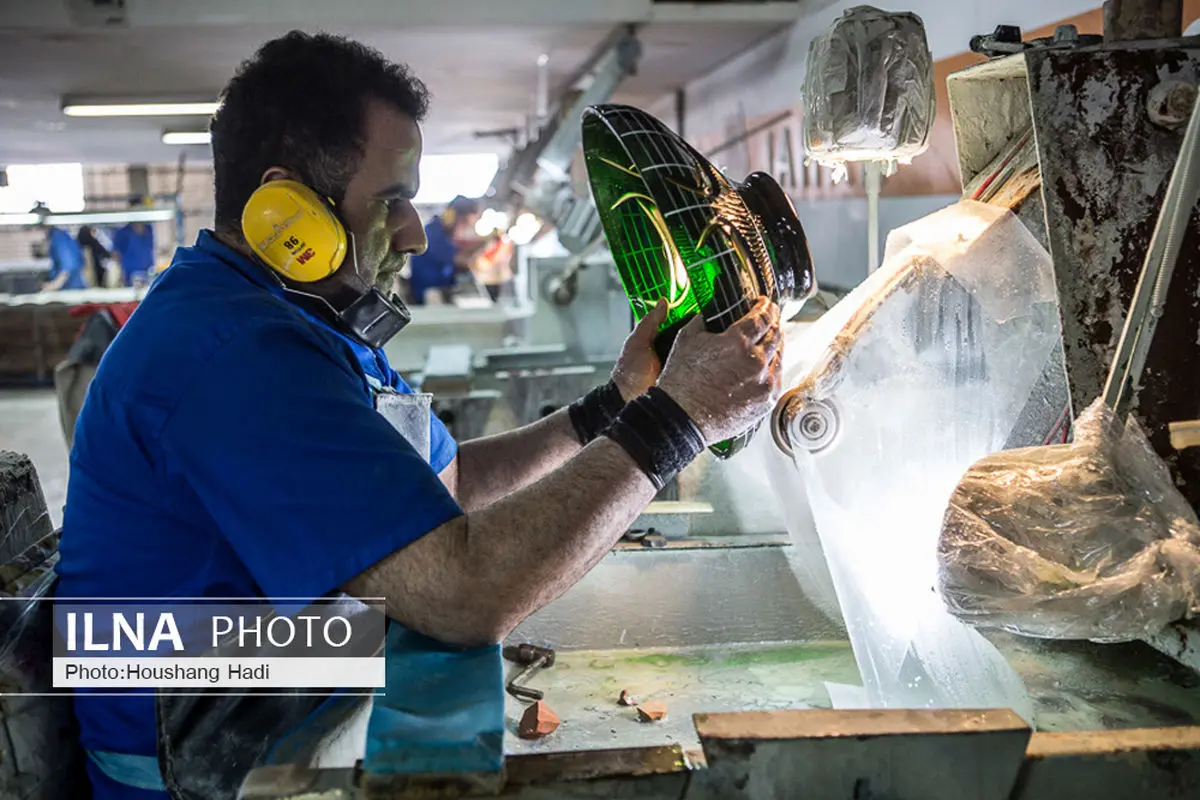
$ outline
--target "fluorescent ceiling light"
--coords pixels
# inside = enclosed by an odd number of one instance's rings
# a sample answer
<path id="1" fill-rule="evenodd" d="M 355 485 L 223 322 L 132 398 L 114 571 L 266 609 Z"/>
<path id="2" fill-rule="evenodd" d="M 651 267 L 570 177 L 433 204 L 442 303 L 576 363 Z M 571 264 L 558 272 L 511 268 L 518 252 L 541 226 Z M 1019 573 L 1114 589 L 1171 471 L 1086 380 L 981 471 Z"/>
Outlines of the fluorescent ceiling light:
<path id="1" fill-rule="evenodd" d="M 212 116 L 219 107 L 218 101 L 203 102 L 90 103 L 78 102 L 65 103 L 62 110 L 65 115 L 77 117 L 168 116 Z"/>
<path id="2" fill-rule="evenodd" d="M 211 143 L 211 134 L 207 131 L 165 131 L 162 136 L 162 143 L 168 145 L 206 145 Z"/>
<path id="3" fill-rule="evenodd" d="M 144 209 L 113 211 L 103 211 L 69 214 L 48 214 L 45 221 L 49 224 L 73 225 L 92 224 L 116 224 L 134 222 L 145 222 L 168 221 L 175 219 L 175 209 L 169 208 Z"/>
<path id="4" fill-rule="evenodd" d="M 43 221 L 49 225 L 114 225 L 132 222 L 148 222 L 169 221 L 175 219 L 175 209 L 168 207 L 164 208 L 104 211 L 64 214 L 50 214 L 45 216 Z M 0 226 L 30 226 L 38 224 L 43 218 L 36 214 L 0 214 Z"/>

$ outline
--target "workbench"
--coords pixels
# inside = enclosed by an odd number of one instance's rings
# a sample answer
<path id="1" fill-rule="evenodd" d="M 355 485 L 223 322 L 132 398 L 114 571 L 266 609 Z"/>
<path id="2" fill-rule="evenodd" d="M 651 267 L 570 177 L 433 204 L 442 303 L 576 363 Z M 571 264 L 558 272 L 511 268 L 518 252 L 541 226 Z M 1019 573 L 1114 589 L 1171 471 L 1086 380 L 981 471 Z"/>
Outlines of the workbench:
<path id="1" fill-rule="evenodd" d="M 673 547 L 616 550 L 567 595 L 528 619 L 509 640 L 547 643 L 556 649 L 556 663 L 527 680 L 563 721 L 555 732 L 534 742 L 518 738 L 516 729 L 527 702 L 507 697 L 505 797 L 784 798 L 792 787 L 824 781 L 804 797 L 1001 798 L 1020 800 L 1067 798 L 1188 797 L 1179 787 L 1200 787 L 1200 675 L 1142 643 L 1122 645 L 1042 641 L 991 631 L 988 636 L 1022 677 L 1035 703 L 1036 734 L 1011 711 L 921 711 L 853 709 L 859 672 L 841 624 L 808 599 L 789 562 L 811 556 L 800 546 L 776 543 L 752 547 L 719 547 L 707 539 L 691 550 L 683 540 Z M 354 770 L 266 769 L 256 771 L 244 795 L 255 800 L 454 796 L 456 781 L 441 779 L 429 784 L 397 776 L 372 780 Z M 640 722 L 635 709 L 616 702 L 622 688 L 640 699 L 666 701 L 669 715 L 659 723 Z M 865 780 L 876 794 L 852 794 L 855 780 Z M 1070 792 L 1087 773 L 1091 793 Z M 897 761 L 897 747 L 923 762 Z M 973 767 L 956 773 L 955 759 Z M 326 793 L 298 788 L 310 783 Z"/>
<path id="2" fill-rule="evenodd" d="M 72 315 L 73 309 L 83 305 L 134 302 L 146 292 L 132 288 L 102 289 L 93 288 L 29 294 L 0 294 L 0 384 L 19 385 L 51 385 L 55 366 L 64 359 L 83 323 L 83 319 Z"/>

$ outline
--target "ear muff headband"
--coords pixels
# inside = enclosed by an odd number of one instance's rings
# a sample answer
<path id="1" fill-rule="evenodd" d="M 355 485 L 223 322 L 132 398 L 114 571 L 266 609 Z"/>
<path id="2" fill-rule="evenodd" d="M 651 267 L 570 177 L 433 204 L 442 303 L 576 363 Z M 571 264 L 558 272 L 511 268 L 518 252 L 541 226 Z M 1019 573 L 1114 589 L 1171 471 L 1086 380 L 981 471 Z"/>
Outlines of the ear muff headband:
<path id="1" fill-rule="evenodd" d="M 305 185 L 290 179 L 263 183 L 252 195 L 244 207 L 242 215 L 242 231 L 247 244 L 263 263 L 284 277 L 299 283 L 309 283 L 321 280 L 334 274 L 343 263 L 347 250 L 347 235 L 344 227 L 334 213 L 330 202 Z"/>

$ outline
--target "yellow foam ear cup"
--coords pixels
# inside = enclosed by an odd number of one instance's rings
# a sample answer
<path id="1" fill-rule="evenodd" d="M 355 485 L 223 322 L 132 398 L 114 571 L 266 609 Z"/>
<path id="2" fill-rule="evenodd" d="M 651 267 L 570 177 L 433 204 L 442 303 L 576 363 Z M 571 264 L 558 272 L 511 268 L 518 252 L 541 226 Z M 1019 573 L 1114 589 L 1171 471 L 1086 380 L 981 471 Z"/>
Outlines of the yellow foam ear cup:
<path id="1" fill-rule="evenodd" d="M 295 282 L 310 283 L 329 277 L 342 265 L 347 251 L 347 233 L 328 202 L 310 188 L 296 181 L 278 180 L 262 184 L 253 194 L 242 211 L 242 232 L 251 250 L 270 268 Z"/>

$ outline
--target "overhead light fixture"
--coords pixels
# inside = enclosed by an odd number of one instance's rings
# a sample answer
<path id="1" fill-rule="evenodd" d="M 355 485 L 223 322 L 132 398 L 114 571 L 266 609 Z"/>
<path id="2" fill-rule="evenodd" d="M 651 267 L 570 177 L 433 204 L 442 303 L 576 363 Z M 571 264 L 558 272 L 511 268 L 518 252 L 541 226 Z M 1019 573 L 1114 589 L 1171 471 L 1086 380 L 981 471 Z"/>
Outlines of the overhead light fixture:
<path id="1" fill-rule="evenodd" d="M 25 214 L 0 214 L 0 226 L 28 226 L 43 223 L 49 225 L 80 225 L 89 224 L 102 225 L 107 224 L 112 225 L 133 222 L 154 222 L 175 220 L 176 212 L 172 207 L 161 208 L 87 212 L 40 215 L 31 213 Z"/>
<path id="2" fill-rule="evenodd" d="M 211 143 L 211 134 L 207 131 L 165 131 L 162 135 L 162 143 L 168 145 L 206 145 Z"/>
<path id="3" fill-rule="evenodd" d="M 490 208 L 486 208 L 482 213 L 474 228 L 477 235 L 483 237 L 488 236 L 495 232 L 507 230 L 509 226 L 509 217 L 505 212 Z"/>
<path id="4" fill-rule="evenodd" d="M 103 211 L 61 214 L 51 214 L 46 217 L 47 224 L 79 225 L 86 224 L 113 224 L 133 222 L 146 222 L 169 221 L 174 220 L 176 216 L 175 208 L 160 208 L 113 211 Z"/>
<path id="5" fill-rule="evenodd" d="M 524 245 L 529 244 L 541 229 L 543 224 L 541 220 L 531 213 L 525 212 L 519 215 L 514 224 L 507 232 L 508 237 L 515 245 Z"/>
<path id="6" fill-rule="evenodd" d="M 144 102 L 88 101 L 64 101 L 62 110 L 65 115 L 76 117 L 181 116 L 212 116 L 219 107 L 219 103 L 214 101 L 190 102 Z"/>

